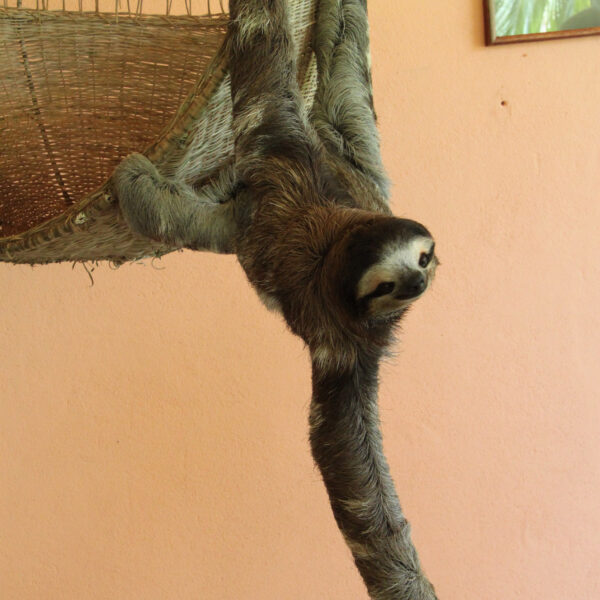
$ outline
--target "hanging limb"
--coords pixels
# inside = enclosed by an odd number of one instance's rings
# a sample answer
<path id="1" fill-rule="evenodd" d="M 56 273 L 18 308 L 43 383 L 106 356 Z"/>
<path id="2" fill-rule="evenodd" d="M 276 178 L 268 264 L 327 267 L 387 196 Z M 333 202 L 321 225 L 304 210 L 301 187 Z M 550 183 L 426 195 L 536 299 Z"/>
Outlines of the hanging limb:
<path id="1" fill-rule="evenodd" d="M 235 249 L 236 226 L 231 201 L 215 202 L 214 198 L 222 198 L 233 193 L 232 169 L 224 169 L 216 180 L 198 190 L 182 182 L 170 180 L 163 177 L 152 162 L 140 154 L 132 154 L 125 158 L 117 168 L 111 178 L 112 189 L 118 199 L 121 210 L 129 226 L 139 234 L 178 247 L 185 247 L 196 250 L 206 250 L 219 253 L 233 253 Z"/>
<path id="2" fill-rule="evenodd" d="M 402 511 L 384 453 L 379 423 L 377 394 L 379 353 L 365 344 L 357 350 L 357 359 L 351 369 L 341 371 L 323 368 L 319 357 L 313 355 L 313 396 L 310 413 L 310 438 L 313 455 L 323 477 L 336 521 L 352 553 L 357 567 L 373 600 L 436 600 L 434 589 L 421 570 L 418 556 L 410 537 L 410 527 Z"/>
<path id="3" fill-rule="evenodd" d="M 311 122 L 338 168 L 338 176 L 349 179 L 353 186 L 367 186 L 367 198 L 365 208 L 388 213 L 389 184 L 381 159 L 373 100 L 370 64 L 369 36 L 366 0 L 320 0 L 314 43 L 318 72 L 318 85 L 311 116 Z"/>

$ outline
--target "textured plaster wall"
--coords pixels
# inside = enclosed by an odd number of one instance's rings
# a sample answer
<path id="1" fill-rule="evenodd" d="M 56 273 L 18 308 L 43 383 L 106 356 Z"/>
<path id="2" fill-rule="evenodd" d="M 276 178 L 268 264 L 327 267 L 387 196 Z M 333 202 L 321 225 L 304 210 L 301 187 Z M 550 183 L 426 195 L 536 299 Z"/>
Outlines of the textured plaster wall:
<path id="1" fill-rule="evenodd" d="M 395 212 L 424 221 L 436 235 L 442 264 L 435 286 L 407 317 L 397 358 L 383 369 L 381 405 L 387 455 L 425 567 L 443 600 L 600 598 L 600 317 L 600 201 L 599 71 L 600 37 L 485 49 L 481 1 L 370 1 L 375 92 L 385 161 L 393 180 Z M 281 319 L 263 310 L 233 258 L 187 253 L 169 255 L 156 265 L 96 269 L 92 288 L 83 269 L 64 265 L 34 268 L 0 265 L 0 591 L 3 600 L 173 600 L 367 598 L 332 517 L 322 484 L 309 456 L 306 421 L 310 392 L 308 359 L 301 343 L 286 331 Z"/>

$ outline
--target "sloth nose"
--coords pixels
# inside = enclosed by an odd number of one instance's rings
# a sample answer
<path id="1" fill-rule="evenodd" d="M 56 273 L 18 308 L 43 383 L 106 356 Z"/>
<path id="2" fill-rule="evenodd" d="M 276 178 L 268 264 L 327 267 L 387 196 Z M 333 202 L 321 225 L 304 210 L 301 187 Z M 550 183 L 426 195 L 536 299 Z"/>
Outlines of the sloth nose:
<path id="1" fill-rule="evenodd" d="M 404 300 L 413 298 L 420 295 L 425 291 L 427 284 L 425 275 L 419 271 L 414 271 L 402 279 L 399 288 L 399 292 L 396 296 L 396 298 Z"/>

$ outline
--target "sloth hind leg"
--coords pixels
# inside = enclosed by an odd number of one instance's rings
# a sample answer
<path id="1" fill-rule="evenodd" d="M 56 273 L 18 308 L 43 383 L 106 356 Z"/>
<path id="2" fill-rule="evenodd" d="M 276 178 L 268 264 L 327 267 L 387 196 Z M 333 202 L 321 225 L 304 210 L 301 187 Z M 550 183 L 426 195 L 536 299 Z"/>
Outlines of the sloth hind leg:
<path id="1" fill-rule="evenodd" d="M 234 241 L 237 228 L 234 221 L 232 202 L 220 203 L 209 199 L 208 194 L 200 195 L 189 185 L 163 177 L 152 162 L 141 154 L 132 154 L 124 159 L 115 171 L 111 179 L 112 187 L 117 198 L 124 217 L 131 229 L 144 236 L 175 246 L 224 253 L 234 253 Z"/>

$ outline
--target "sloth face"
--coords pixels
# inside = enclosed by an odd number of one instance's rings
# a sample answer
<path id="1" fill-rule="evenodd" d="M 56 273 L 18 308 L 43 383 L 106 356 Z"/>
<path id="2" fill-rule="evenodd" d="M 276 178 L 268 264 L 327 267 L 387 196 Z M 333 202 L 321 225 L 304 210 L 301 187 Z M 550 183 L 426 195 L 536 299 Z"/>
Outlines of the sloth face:
<path id="1" fill-rule="evenodd" d="M 420 224 L 410 220 L 391 217 L 386 217 L 363 226 L 352 236 L 347 248 L 349 263 L 352 267 L 346 280 L 346 296 L 353 304 L 361 317 L 376 318 L 392 317 L 399 314 L 426 291 L 433 277 L 438 261 L 435 255 L 435 244 L 429 232 Z"/>

